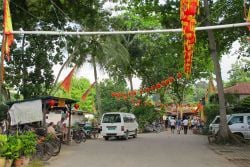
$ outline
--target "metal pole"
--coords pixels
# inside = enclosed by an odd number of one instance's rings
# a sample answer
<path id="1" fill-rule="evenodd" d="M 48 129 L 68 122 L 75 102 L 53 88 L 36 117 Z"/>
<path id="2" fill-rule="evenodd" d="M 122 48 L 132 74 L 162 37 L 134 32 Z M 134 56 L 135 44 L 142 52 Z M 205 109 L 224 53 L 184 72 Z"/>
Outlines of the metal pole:
<path id="1" fill-rule="evenodd" d="M 69 104 L 69 125 L 68 130 L 67 143 L 70 144 L 71 138 L 71 132 L 70 134 L 71 130 L 71 104 Z"/>
<path id="2" fill-rule="evenodd" d="M 48 101 L 44 100 L 40 100 L 42 101 L 42 107 L 43 117 L 42 126 L 45 127 L 46 127 L 46 114 L 47 110 L 46 103 Z"/>
<path id="3" fill-rule="evenodd" d="M 182 32 L 182 29 L 180 28 L 176 29 L 171 29 L 153 30 L 147 30 L 129 31 L 105 31 L 87 32 L 77 32 L 59 31 L 13 31 L 10 33 L 17 34 L 24 34 L 43 35 L 110 35 L 129 34 L 143 34 L 158 33 L 177 32 Z M 250 26 L 250 23 L 248 22 L 244 22 L 246 23 L 237 23 L 231 24 L 219 25 L 200 27 L 196 27 L 195 30 L 197 31 L 208 30 L 221 29 L 239 27 L 243 27 Z M 0 33 L 2 32 L 1 30 Z"/>

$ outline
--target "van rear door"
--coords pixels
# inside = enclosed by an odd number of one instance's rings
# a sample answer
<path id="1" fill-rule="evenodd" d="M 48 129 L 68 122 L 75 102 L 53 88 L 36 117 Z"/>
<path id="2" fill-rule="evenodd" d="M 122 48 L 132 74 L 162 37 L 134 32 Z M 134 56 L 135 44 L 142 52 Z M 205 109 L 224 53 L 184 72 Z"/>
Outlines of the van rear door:
<path id="1" fill-rule="evenodd" d="M 118 130 L 119 132 L 121 128 L 120 126 L 122 121 L 121 116 L 118 112 L 117 114 L 104 114 L 102 120 L 102 130 L 107 133 L 111 133 L 109 134 L 116 133 Z"/>

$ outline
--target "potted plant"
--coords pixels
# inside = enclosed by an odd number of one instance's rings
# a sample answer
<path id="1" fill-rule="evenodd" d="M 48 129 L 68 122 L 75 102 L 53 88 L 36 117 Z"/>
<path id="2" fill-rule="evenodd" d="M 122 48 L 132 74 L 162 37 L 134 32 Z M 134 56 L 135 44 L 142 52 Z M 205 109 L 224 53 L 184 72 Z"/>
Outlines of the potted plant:
<path id="1" fill-rule="evenodd" d="M 21 147 L 22 147 L 22 143 L 18 136 L 8 136 L 7 144 L 7 148 L 4 154 L 4 155 L 9 162 L 10 160 L 10 164 L 11 166 L 11 161 L 15 160 L 16 167 L 17 166 L 21 166 L 23 161 L 19 160 Z M 8 164 L 9 166 L 9 163 Z"/>
<path id="2" fill-rule="evenodd" d="M 5 162 L 6 158 L 4 154 L 7 149 L 7 136 L 5 135 L 0 134 L 0 166 L 5 166 Z"/>
<path id="3" fill-rule="evenodd" d="M 19 137 L 22 142 L 22 147 L 20 151 L 21 156 L 24 161 L 24 165 L 27 165 L 29 162 L 30 157 L 34 154 L 36 150 L 36 146 L 37 140 L 36 135 L 35 133 L 30 131 L 31 132 L 27 132 L 19 136 Z"/>

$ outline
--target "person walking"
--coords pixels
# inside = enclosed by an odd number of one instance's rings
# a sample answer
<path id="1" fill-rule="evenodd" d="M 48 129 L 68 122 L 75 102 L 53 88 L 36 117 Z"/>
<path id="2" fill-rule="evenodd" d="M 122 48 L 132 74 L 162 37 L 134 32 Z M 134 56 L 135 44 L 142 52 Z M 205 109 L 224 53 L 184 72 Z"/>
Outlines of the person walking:
<path id="1" fill-rule="evenodd" d="M 182 121 L 179 117 L 176 123 L 177 127 L 177 134 L 180 134 L 182 123 Z"/>
<path id="2" fill-rule="evenodd" d="M 170 119 L 171 132 L 174 133 L 175 128 L 176 124 L 176 120 L 173 118 Z"/>
<path id="3" fill-rule="evenodd" d="M 188 119 L 186 118 L 184 118 L 183 123 L 184 130 L 184 134 L 187 134 L 188 126 Z"/>

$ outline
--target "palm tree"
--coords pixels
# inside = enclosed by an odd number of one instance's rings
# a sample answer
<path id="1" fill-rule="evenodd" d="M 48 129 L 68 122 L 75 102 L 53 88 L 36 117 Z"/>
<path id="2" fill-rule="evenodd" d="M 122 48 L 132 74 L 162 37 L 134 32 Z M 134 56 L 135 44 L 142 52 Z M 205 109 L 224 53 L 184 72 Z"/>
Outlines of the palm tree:
<path id="1" fill-rule="evenodd" d="M 94 69 L 94 76 L 96 84 L 97 108 L 98 114 L 102 114 L 101 103 L 101 98 L 99 89 L 98 84 L 97 68 L 97 64 L 103 69 L 108 69 L 104 67 L 112 64 L 110 63 L 123 64 L 128 64 L 128 57 L 129 55 L 127 49 L 120 43 L 120 39 L 116 36 L 112 37 L 102 36 L 94 36 L 90 37 L 82 37 L 78 38 L 76 43 L 77 45 L 73 48 L 73 52 L 69 55 L 67 59 L 62 66 L 60 70 L 54 85 L 56 85 L 62 70 L 71 63 L 75 63 L 79 69 L 85 62 L 91 62 L 92 65 Z M 86 48 L 83 50 L 79 50 L 79 48 Z M 84 51 L 81 53 L 79 52 Z M 55 86 L 54 89 L 55 91 Z"/>

